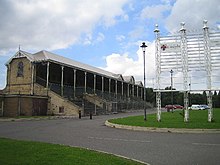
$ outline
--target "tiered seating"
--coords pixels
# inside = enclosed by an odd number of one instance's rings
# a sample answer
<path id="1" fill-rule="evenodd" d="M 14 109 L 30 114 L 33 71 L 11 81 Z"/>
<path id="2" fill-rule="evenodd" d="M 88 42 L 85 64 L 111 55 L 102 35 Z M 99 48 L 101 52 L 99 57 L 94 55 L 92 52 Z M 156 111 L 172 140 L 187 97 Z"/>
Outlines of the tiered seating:
<path id="1" fill-rule="evenodd" d="M 129 97 L 131 98 L 124 97 L 118 94 L 116 98 L 116 95 L 108 92 L 103 92 L 97 91 L 96 94 L 84 94 L 84 96 L 83 98 L 88 101 L 99 107 L 99 110 L 101 110 L 106 113 L 119 112 L 130 110 L 136 110 L 143 109 L 145 103 L 146 108 L 152 108 L 152 105 L 149 103 L 144 102 L 144 101 L 139 98 L 135 97 Z M 96 103 L 98 102 L 99 104 Z"/>
<path id="2" fill-rule="evenodd" d="M 76 105 L 83 108 L 84 110 L 84 115 L 88 115 L 91 113 L 94 115 L 105 114 L 114 113 L 131 110 L 136 110 L 143 109 L 145 103 L 146 108 L 148 108 L 152 107 L 150 103 L 148 103 L 144 102 L 141 98 L 131 96 L 129 97 L 123 96 L 119 94 L 116 95 L 115 93 L 103 92 L 99 90 L 96 90 L 94 95 L 94 90 L 90 88 L 87 88 L 85 94 L 85 88 L 83 87 L 76 87 L 74 93 L 74 89 L 73 86 L 69 85 L 64 85 L 63 88 L 63 98 L 68 100 L 72 102 Z M 49 89 L 57 94 L 61 96 L 61 85 L 57 83 L 49 83 Z M 46 87 L 46 80 L 43 79 L 38 77 L 36 82 L 41 85 L 45 87 Z"/>

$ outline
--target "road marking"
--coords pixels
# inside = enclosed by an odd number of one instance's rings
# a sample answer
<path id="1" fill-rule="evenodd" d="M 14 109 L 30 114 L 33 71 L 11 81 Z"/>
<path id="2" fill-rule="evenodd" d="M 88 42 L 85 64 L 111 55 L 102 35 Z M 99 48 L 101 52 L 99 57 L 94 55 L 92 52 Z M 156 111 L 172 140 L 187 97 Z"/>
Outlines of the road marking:
<path id="1" fill-rule="evenodd" d="M 147 141 L 137 140 L 123 139 L 113 138 L 108 138 L 94 137 L 88 137 L 89 139 L 102 140 L 115 141 L 119 141 L 130 142 L 134 142 L 147 143 L 151 143 L 151 141 Z"/>
<path id="2" fill-rule="evenodd" d="M 191 143 L 194 145 L 208 146 L 220 146 L 220 144 L 208 143 Z"/>

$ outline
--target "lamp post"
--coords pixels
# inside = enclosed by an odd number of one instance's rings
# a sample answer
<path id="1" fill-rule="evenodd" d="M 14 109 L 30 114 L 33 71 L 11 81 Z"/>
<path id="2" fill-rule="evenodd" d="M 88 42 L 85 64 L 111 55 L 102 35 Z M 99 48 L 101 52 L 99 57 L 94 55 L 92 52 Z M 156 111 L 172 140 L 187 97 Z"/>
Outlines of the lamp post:
<path id="1" fill-rule="evenodd" d="M 188 92 L 189 96 L 188 95 L 189 99 L 189 107 L 191 104 L 191 95 L 190 97 L 191 93 L 190 95 L 191 87 L 191 81 L 189 84 L 189 94 Z"/>
<path id="2" fill-rule="evenodd" d="M 172 110 L 172 114 L 173 112 L 173 90 L 172 92 L 173 88 L 173 70 L 171 68 L 170 72 L 171 76 L 171 98 Z"/>
<path id="3" fill-rule="evenodd" d="M 143 52 L 143 56 L 144 70 L 144 120 L 146 121 L 147 120 L 146 111 L 146 104 L 145 106 L 146 102 L 146 91 L 145 86 L 146 86 L 146 82 L 145 78 L 146 80 L 145 75 L 145 52 L 147 45 L 146 46 L 144 41 L 141 46 L 139 47 L 141 47 Z"/>

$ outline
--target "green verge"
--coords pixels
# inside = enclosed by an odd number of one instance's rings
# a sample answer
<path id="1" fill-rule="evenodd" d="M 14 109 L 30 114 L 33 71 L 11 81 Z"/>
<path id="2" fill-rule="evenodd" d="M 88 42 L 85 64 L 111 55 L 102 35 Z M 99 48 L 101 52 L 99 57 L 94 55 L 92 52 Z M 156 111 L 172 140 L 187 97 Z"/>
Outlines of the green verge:
<path id="1" fill-rule="evenodd" d="M 197 110 L 193 110 L 189 111 L 190 119 L 188 123 L 185 123 L 182 115 L 183 111 L 175 111 L 174 113 L 170 112 L 162 112 L 161 117 L 162 118 L 161 122 L 157 122 L 156 118 L 156 114 L 148 114 L 147 117 L 147 121 L 144 121 L 144 120 L 143 116 L 134 116 L 123 118 L 113 119 L 109 120 L 109 122 L 117 124 L 133 126 L 149 127 L 162 128 L 180 128 L 201 129 L 220 129 L 220 109 L 214 109 L 213 111 L 214 117 L 214 121 L 210 123 L 209 121 L 208 123 L 208 111 L 206 110 L 200 110 L 202 111 Z"/>
<path id="2" fill-rule="evenodd" d="M 22 141 L 14 140 L 10 139 L 0 138 L 0 164 L 9 165 L 52 165 L 50 164 L 57 165 L 68 165 L 72 164 L 83 165 L 87 164 L 92 165 L 108 164 L 112 165 L 125 164 L 131 165 L 142 164 L 137 162 L 127 159 L 108 154 L 103 153 L 85 149 L 67 146 L 61 145 L 38 142 Z"/>

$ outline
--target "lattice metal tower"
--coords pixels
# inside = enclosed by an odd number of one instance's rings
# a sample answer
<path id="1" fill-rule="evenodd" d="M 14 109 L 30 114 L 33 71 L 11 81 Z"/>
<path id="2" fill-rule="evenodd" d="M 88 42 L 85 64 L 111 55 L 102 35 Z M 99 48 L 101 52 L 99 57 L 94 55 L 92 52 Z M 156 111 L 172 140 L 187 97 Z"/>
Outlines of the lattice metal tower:
<path id="1" fill-rule="evenodd" d="M 211 60 L 210 45 L 210 41 L 209 32 L 207 24 L 208 21 L 206 20 L 203 21 L 204 27 L 203 26 L 204 34 L 203 32 L 204 36 L 204 56 L 205 66 L 207 77 L 207 89 L 209 90 L 207 96 L 207 103 L 209 107 L 208 114 L 208 121 L 211 122 L 213 121 L 213 117 L 212 102 L 212 97 L 211 86 L 212 88 L 211 79 L 212 68 L 211 65 Z"/>
<path id="2" fill-rule="evenodd" d="M 194 31 L 186 34 L 185 23 L 181 23 L 180 33 L 175 35 L 160 36 L 160 32 L 157 24 L 154 31 L 155 35 L 155 46 L 156 80 L 156 84 L 154 92 L 156 92 L 157 119 L 157 120 L 161 122 L 161 92 L 174 92 L 171 90 L 167 90 L 160 88 L 165 80 L 162 76 L 165 72 L 167 78 L 167 73 L 171 71 L 175 70 L 175 73 L 182 72 L 182 77 L 177 77 L 182 81 L 181 84 L 182 86 L 176 91 L 180 91 L 184 93 L 184 121 L 187 122 L 189 121 L 189 108 L 188 93 L 192 91 L 198 92 L 205 91 L 207 92 L 207 103 L 209 107 L 208 114 L 208 121 L 211 122 L 213 121 L 212 96 L 212 91 L 220 90 L 220 88 L 213 88 L 214 81 L 212 80 L 214 76 L 216 77 L 220 75 L 218 72 L 215 76 L 213 70 L 218 71 L 220 70 L 220 31 L 209 31 L 209 26 L 208 28 L 206 19 L 203 23 L 203 33 Z M 207 73 L 202 77 L 206 78 L 206 88 L 200 86 L 200 89 L 191 89 L 192 81 L 190 76 L 190 85 L 188 81 L 189 77 L 188 75 L 190 71 L 192 77 L 198 73 Z"/>
<path id="3" fill-rule="evenodd" d="M 158 27 L 157 23 L 155 26 L 155 30 L 154 31 L 156 39 L 155 44 L 156 54 L 155 52 L 156 66 L 156 88 L 158 91 L 156 93 L 156 99 L 157 115 L 157 121 L 160 122 L 161 120 L 161 98 L 160 85 L 160 81 L 161 65 L 161 60 L 160 43 L 160 32 L 158 28 Z"/>
<path id="4" fill-rule="evenodd" d="M 187 122 L 188 122 L 189 118 L 188 101 L 188 60 L 187 45 L 186 30 L 184 26 L 186 24 L 183 22 L 182 21 L 181 26 L 182 26 L 180 30 L 181 36 L 181 56 L 182 64 L 183 80 L 183 84 L 184 100 L 184 112 L 185 110 L 184 117 L 184 121 Z"/>

